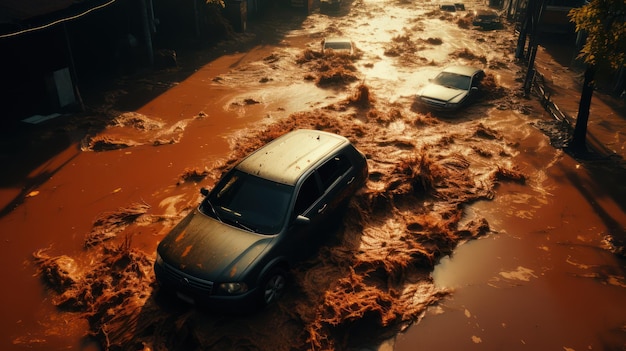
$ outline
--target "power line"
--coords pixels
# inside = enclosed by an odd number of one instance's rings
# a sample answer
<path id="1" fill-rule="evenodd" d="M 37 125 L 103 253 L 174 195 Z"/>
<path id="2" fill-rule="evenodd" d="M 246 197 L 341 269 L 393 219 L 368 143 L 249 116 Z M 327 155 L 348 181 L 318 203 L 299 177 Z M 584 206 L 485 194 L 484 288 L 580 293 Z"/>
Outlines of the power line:
<path id="1" fill-rule="evenodd" d="M 18 31 L 16 32 L 5 34 L 0 35 L 0 39 L 5 38 L 12 37 L 32 32 L 45 29 L 58 24 L 77 19 L 88 14 L 92 12 L 103 8 L 112 4 L 118 0 L 109 0 L 108 2 L 89 9 L 79 14 L 57 20 L 47 24 Z"/>

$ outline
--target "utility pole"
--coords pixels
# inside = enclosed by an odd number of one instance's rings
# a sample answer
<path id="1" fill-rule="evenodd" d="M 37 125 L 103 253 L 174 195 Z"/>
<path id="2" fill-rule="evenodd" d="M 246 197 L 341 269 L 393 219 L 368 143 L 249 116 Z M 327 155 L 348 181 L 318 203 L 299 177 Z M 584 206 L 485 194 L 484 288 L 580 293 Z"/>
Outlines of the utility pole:
<path id="1" fill-rule="evenodd" d="M 526 95 L 528 95 L 532 86 L 532 83 L 535 73 L 534 63 L 538 45 L 537 35 L 541 18 L 545 4 L 545 0 L 529 0 L 526 7 L 526 11 L 523 22 L 521 25 L 515 57 L 518 59 L 522 59 L 527 60 L 527 70 L 524 85 L 524 91 Z M 527 37 L 531 37 L 528 41 L 528 49 L 526 53 L 524 53 L 527 40 Z"/>
<path id="2" fill-rule="evenodd" d="M 516 49 L 515 54 L 516 59 L 524 59 L 524 49 L 526 44 L 528 33 L 528 29 L 531 24 L 531 15 L 532 9 L 536 0 L 528 0 L 526 3 L 526 9 L 525 7 L 524 17 L 520 24 L 520 28 L 518 40 Z M 519 11 L 519 1 L 517 5 Z"/>

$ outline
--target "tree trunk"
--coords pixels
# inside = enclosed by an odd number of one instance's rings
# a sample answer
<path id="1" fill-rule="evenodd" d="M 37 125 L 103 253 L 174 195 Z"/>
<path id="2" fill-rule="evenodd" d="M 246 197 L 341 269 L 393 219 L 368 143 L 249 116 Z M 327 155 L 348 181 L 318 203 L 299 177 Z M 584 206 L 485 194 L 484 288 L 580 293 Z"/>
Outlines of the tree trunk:
<path id="1" fill-rule="evenodd" d="M 584 78 L 584 82 L 580 99 L 578 113 L 572 139 L 569 145 L 569 149 L 576 153 L 587 152 L 586 142 L 587 124 L 588 123 L 591 101 L 594 89 L 595 66 L 589 64 L 585 71 Z"/>

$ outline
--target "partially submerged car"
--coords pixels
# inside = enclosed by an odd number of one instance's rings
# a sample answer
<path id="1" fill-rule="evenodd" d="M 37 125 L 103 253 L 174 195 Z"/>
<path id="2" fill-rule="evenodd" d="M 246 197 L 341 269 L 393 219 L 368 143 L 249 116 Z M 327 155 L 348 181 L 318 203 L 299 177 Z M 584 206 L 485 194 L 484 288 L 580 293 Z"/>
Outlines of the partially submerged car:
<path id="1" fill-rule="evenodd" d="M 445 11 L 451 12 L 455 12 L 456 10 L 456 6 L 453 4 L 441 4 L 440 6 L 440 10 Z"/>
<path id="2" fill-rule="evenodd" d="M 472 25 L 480 27 L 483 29 L 496 29 L 501 27 L 502 25 L 500 18 L 500 15 L 496 12 L 492 10 L 474 10 L 472 16 Z"/>
<path id="3" fill-rule="evenodd" d="M 428 84 L 417 93 L 417 98 L 418 102 L 430 109 L 437 110 L 451 111 L 456 110 L 470 101 L 478 91 L 481 82 L 485 75 L 483 69 L 466 66 L 450 66 L 441 71 L 434 79 L 430 79 Z"/>
<path id="4" fill-rule="evenodd" d="M 179 298 L 190 303 L 212 306 L 223 306 L 232 310 L 270 304 L 280 297 L 285 289 L 288 277 L 287 272 L 299 261 L 313 254 L 336 229 L 352 195 L 365 184 L 368 172 L 366 158 L 347 138 L 331 133 L 315 130 L 296 130 L 277 138 L 246 157 L 226 173 L 210 192 L 203 188 L 204 198 L 200 205 L 171 230 L 158 245 L 154 268 L 157 281 L 163 289 L 175 292 Z"/>
<path id="5" fill-rule="evenodd" d="M 322 53 L 327 53 L 331 52 L 337 54 L 354 55 L 354 45 L 352 41 L 348 38 L 342 37 L 327 37 L 322 42 Z"/>
<path id="6" fill-rule="evenodd" d="M 323 9 L 330 9 L 337 10 L 341 8 L 341 6 L 342 0 L 320 0 L 320 8 Z"/>
<path id="7" fill-rule="evenodd" d="M 464 11 L 465 9 L 465 5 L 462 3 L 443 3 L 445 4 L 440 4 L 439 8 L 443 11 L 453 12 L 460 11 Z"/>

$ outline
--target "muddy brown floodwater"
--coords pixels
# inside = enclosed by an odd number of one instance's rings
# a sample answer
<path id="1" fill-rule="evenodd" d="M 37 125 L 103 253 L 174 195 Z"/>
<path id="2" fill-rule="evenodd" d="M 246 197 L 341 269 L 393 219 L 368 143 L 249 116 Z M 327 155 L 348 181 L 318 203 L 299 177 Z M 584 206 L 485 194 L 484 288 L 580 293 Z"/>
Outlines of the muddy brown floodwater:
<path id="1" fill-rule="evenodd" d="M 481 31 L 468 27 L 467 12 L 441 13 L 435 3 L 382 1 L 355 1 L 336 13 L 316 13 L 287 21 L 274 18 L 257 26 L 284 35 L 280 42 L 264 43 L 244 52 L 224 55 L 201 65 L 194 73 L 134 111 L 120 110 L 115 101 L 132 98 L 124 88 L 104 93 L 109 104 L 62 130 L 72 143 L 11 186 L 0 189 L 0 200 L 10 208 L 0 220 L 3 235 L 0 260 L 8 287 L 2 290 L 2 349 L 220 350 L 481 349 L 625 350 L 626 344 L 626 285 L 623 259 L 624 214 L 623 117 L 602 120 L 612 153 L 578 161 L 553 146 L 536 125 L 549 119 L 538 102 L 520 93 L 521 70 L 512 55 L 516 39 L 512 29 Z M 200 201 L 199 188 L 211 186 L 227 168 L 247 153 L 295 127 L 325 130 L 345 135 L 367 156 L 370 172 L 366 186 L 353 198 L 344 222 L 334 238 L 316 257 L 293 268 L 294 283 L 286 299 L 266 310 L 245 316 L 198 310 L 160 295 L 151 269 L 158 241 Z M 487 74 L 480 100 L 457 114 L 430 114 L 415 104 L 414 92 L 442 67 L 456 62 L 484 67 Z M 321 39 L 329 34 L 353 37 L 358 49 L 353 57 L 320 53 Z M 157 76 L 131 84 L 165 85 Z M 84 138 L 73 125 L 90 126 L 95 125 Z M 112 117 L 105 129 L 94 128 L 102 117 Z M 598 116 L 613 111 L 606 105 L 595 105 Z M 482 2 L 465 2 L 468 9 L 482 6 Z M 547 58 L 545 66 L 556 68 Z"/>

